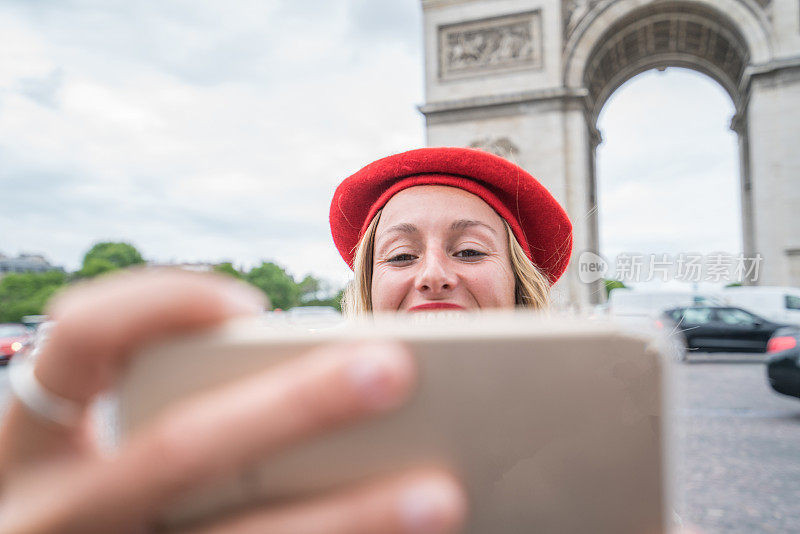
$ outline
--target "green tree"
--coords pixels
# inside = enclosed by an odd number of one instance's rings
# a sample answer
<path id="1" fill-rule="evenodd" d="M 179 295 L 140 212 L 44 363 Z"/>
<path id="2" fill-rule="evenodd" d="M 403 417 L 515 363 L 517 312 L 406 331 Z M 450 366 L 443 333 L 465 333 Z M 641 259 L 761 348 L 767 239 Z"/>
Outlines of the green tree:
<path id="1" fill-rule="evenodd" d="M 325 299 L 314 299 L 307 301 L 302 304 L 305 306 L 328 306 L 332 307 L 341 312 L 341 303 L 344 292 L 344 289 L 342 289 L 333 296 L 329 298 Z"/>
<path id="2" fill-rule="evenodd" d="M 618 280 L 604 279 L 604 284 L 606 292 L 607 299 L 612 290 L 619 288 L 626 288 L 625 284 Z"/>
<path id="3" fill-rule="evenodd" d="M 316 299 L 321 288 L 321 282 L 310 274 L 305 276 L 301 282 L 297 284 L 301 302 L 305 303 Z"/>
<path id="4" fill-rule="evenodd" d="M 219 273 L 226 274 L 234 277 L 238 279 L 244 279 L 244 274 L 236 269 L 231 262 L 225 262 L 216 265 L 213 267 L 213 271 Z"/>
<path id="5" fill-rule="evenodd" d="M 259 266 L 249 271 L 245 276 L 245 280 L 259 288 L 269 297 L 271 303 L 274 308 L 288 309 L 295 306 L 299 303 L 300 292 L 298 286 L 293 279 L 284 269 L 273 263 L 265 262 Z"/>
<path id="6" fill-rule="evenodd" d="M 342 310 L 342 301 L 345 290 L 345 288 L 341 288 L 332 299 L 333 301 L 331 305 L 341 312 Z"/>
<path id="7" fill-rule="evenodd" d="M 108 272 L 118 269 L 116 265 L 110 261 L 102 258 L 91 258 L 88 260 L 84 261 L 83 267 L 75 274 L 82 278 L 91 278 L 99 275 Z"/>
<path id="8" fill-rule="evenodd" d="M 22 273 L 8 274 L 0 280 L 0 322 L 19 322 L 23 316 L 42 314 L 45 307 L 51 296 L 67 283 L 67 277 L 65 273 L 58 271 L 50 271 L 42 273 Z"/>
<path id="9" fill-rule="evenodd" d="M 115 269 L 127 267 L 133 265 L 146 263 L 145 262 L 138 250 L 129 243 L 121 242 L 102 242 L 94 245 L 84 256 L 82 269 L 75 274 L 80 277 L 86 278 L 95 276 Z"/>

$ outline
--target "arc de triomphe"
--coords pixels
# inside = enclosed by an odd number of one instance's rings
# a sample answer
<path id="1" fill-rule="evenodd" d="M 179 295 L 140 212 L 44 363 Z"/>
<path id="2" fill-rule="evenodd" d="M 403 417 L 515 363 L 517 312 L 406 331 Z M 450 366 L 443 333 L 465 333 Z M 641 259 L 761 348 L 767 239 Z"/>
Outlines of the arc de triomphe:
<path id="1" fill-rule="evenodd" d="M 682 65 L 713 77 L 730 95 L 737 110 L 731 125 L 739 137 L 744 254 L 761 254 L 759 284 L 800 286 L 800 0 L 422 0 L 426 51 L 426 102 L 420 109 L 426 118 L 428 145 L 479 146 L 510 158 L 529 170 L 553 192 L 570 214 L 576 228 L 572 267 L 556 288 L 560 298 L 583 305 L 598 301 L 601 290 L 578 281 L 576 259 L 583 250 L 597 251 L 598 237 L 596 210 L 595 149 L 601 138 L 596 128 L 597 117 L 609 96 L 625 81 L 648 69 Z"/>

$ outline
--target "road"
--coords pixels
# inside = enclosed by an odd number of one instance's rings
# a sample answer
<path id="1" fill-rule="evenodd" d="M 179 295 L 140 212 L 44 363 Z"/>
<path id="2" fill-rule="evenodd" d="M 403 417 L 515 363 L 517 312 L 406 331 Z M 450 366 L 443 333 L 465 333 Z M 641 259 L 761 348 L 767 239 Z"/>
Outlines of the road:
<path id="1" fill-rule="evenodd" d="M 800 531 L 800 400 L 776 394 L 767 385 L 764 365 L 757 363 L 719 363 L 707 360 L 675 366 L 672 380 L 675 411 L 675 437 L 674 462 L 676 485 L 675 508 L 684 521 L 700 526 L 708 533 L 787 533 Z"/>
<path id="2" fill-rule="evenodd" d="M 758 362 L 760 356 L 749 357 L 717 355 L 674 365 L 671 376 L 670 404 L 673 408 L 672 471 L 674 483 L 674 509 L 685 524 L 699 526 L 705 534 L 728 533 L 783 533 L 798 532 L 800 523 L 800 400 L 774 394 L 767 384 L 763 365 Z M 8 392 L 6 369 L 0 369 L 0 412 L 6 404 Z"/>

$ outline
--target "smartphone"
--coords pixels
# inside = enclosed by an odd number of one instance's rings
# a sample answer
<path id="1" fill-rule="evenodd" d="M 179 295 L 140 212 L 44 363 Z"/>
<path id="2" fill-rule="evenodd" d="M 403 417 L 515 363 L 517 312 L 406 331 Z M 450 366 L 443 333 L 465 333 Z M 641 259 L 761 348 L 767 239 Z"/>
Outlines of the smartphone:
<path id="1" fill-rule="evenodd" d="M 548 317 L 522 312 L 381 317 L 310 332 L 287 324 L 242 320 L 151 346 L 133 359 L 118 390 L 122 440 L 173 402 L 208 388 L 221 386 L 304 353 L 316 346 L 355 340 L 396 339 L 410 346 L 417 361 L 420 380 L 409 402 L 395 412 L 320 437 L 265 460 L 234 477 L 194 493 L 165 514 L 165 522 L 173 528 L 203 522 L 232 509 L 300 498 L 415 466 L 440 465 L 454 472 L 467 487 L 470 513 L 465 533 L 580 533 L 637 534 L 666 532 L 663 389 L 665 359 L 652 338 L 625 332 L 606 322 Z"/>

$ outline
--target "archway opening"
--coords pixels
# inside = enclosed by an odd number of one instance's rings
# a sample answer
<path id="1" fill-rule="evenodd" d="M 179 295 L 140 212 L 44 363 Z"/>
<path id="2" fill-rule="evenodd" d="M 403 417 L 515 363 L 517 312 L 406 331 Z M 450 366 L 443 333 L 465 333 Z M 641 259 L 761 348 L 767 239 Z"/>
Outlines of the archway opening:
<path id="1" fill-rule="evenodd" d="M 654 256 L 670 257 L 672 273 L 676 271 L 675 255 L 703 256 L 722 251 L 743 260 L 743 250 L 752 250 L 752 214 L 748 159 L 746 69 L 752 54 L 739 26 L 718 5 L 703 1 L 665 1 L 644 5 L 620 2 L 616 15 L 601 13 L 593 31 L 584 31 L 585 41 L 578 40 L 573 50 L 580 72 L 580 84 L 586 91 L 585 114 L 591 133 L 598 127 L 606 141 L 592 150 L 592 183 L 600 213 L 591 232 L 600 251 L 613 257 L 621 253 L 639 254 L 640 261 L 652 265 L 643 281 L 658 283 L 651 275 Z M 628 212 L 624 223 L 615 223 L 613 218 Z M 736 273 L 729 274 L 726 279 L 747 278 Z M 611 199 L 626 199 L 615 208 Z M 577 70 L 568 68 L 574 82 Z M 594 136 L 594 144 L 602 137 Z"/>
<path id="2" fill-rule="evenodd" d="M 600 252 L 611 260 L 622 254 L 641 255 L 645 263 L 650 256 L 662 257 L 666 255 L 672 263 L 671 283 L 676 286 L 675 263 L 680 255 L 708 256 L 721 252 L 737 255 L 742 251 L 742 205 L 740 181 L 738 135 L 729 128 L 737 109 L 727 90 L 708 76 L 689 69 L 672 67 L 660 72 L 652 68 L 628 80 L 607 97 L 599 113 L 597 125 L 604 139 L 596 150 L 596 177 Z M 639 282 L 663 286 L 664 277 L 652 276 Z"/>
<path id="3" fill-rule="evenodd" d="M 708 75 L 719 83 L 731 97 L 737 110 L 741 107 L 740 89 L 746 67 L 750 60 L 750 53 L 743 35 L 724 14 L 701 4 L 685 2 L 664 2 L 635 10 L 618 20 L 606 30 L 592 50 L 583 72 L 583 84 L 588 89 L 592 116 L 596 118 L 608 98 L 623 83 L 638 74 L 653 68 L 686 67 Z"/>

